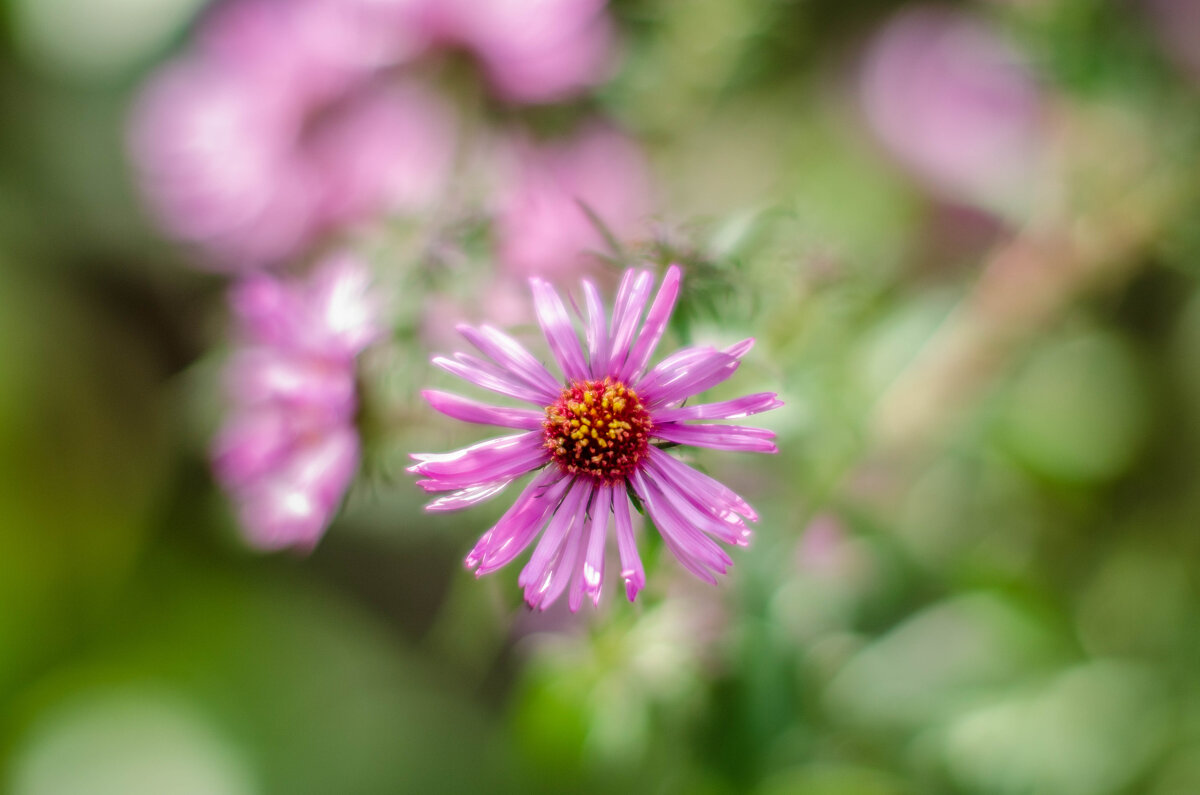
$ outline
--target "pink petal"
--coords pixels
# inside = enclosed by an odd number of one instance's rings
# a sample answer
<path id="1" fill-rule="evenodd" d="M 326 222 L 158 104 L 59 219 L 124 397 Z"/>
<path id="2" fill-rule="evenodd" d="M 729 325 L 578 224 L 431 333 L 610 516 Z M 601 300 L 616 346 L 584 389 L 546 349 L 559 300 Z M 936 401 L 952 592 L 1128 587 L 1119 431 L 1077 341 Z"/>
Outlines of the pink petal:
<path id="1" fill-rule="evenodd" d="M 658 448 L 651 446 L 647 451 L 649 461 L 668 477 L 679 492 L 693 495 L 707 503 L 723 506 L 753 521 L 757 521 L 759 517 L 750 505 L 729 487 L 701 472 L 685 464 Z"/>
<path id="2" fill-rule="evenodd" d="M 738 515 L 727 511 L 721 516 L 716 515 L 709 506 L 703 504 L 692 495 L 678 488 L 667 478 L 659 478 L 657 470 L 649 466 L 644 474 L 647 480 L 670 501 L 682 521 L 687 525 L 710 535 L 723 542 L 731 545 L 744 546 L 748 545 L 750 532 Z"/>
<path id="3" fill-rule="evenodd" d="M 548 283 L 533 277 L 530 281 L 532 286 L 536 315 L 544 334 L 561 368 L 569 380 L 576 381 L 586 380 L 588 372 L 579 340 L 560 297 Z"/>
<path id="4" fill-rule="evenodd" d="M 659 291 L 651 305 L 641 332 L 630 354 L 619 372 L 618 380 L 627 381 L 640 377 L 645 367 L 664 332 L 680 292 L 681 270 L 678 265 L 673 265 L 668 268 Z"/>
<path id="5" fill-rule="evenodd" d="M 747 338 L 724 349 L 724 353 L 740 359 L 754 347 L 755 342 L 755 338 Z"/>
<path id="6" fill-rule="evenodd" d="M 576 613 L 582 604 L 585 591 L 585 572 L 587 548 L 590 536 L 586 513 L 579 517 L 577 526 L 573 532 L 569 544 L 563 554 L 562 564 L 565 564 L 570 575 L 570 582 L 568 594 L 568 607 L 572 613 Z M 559 595 L 551 589 L 546 593 L 552 602 Z"/>
<path id="7" fill-rule="evenodd" d="M 547 405 L 542 394 L 503 371 L 476 358 L 462 353 L 456 353 L 454 359 L 439 356 L 432 358 L 432 364 L 477 386 L 542 407 Z"/>
<path id="8" fill-rule="evenodd" d="M 656 411 L 654 417 L 655 423 L 669 423 L 690 420 L 707 420 L 740 418 L 775 409 L 783 405 L 775 393 L 757 393 L 731 400 Z"/>
<path id="9" fill-rule="evenodd" d="M 626 496 L 612 491 L 611 494 L 621 568 L 621 576 L 625 583 L 627 599 L 632 602 L 645 584 L 645 575 L 634 537 L 629 502 Z"/>
<path id="10" fill-rule="evenodd" d="M 608 373 L 614 375 L 619 372 L 625 361 L 653 283 L 653 278 L 649 271 L 638 271 L 630 269 L 625 272 L 619 288 L 613 311 L 611 355 Z"/>
<path id="11" fill-rule="evenodd" d="M 609 364 L 608 337 L 605 314 L 602 301 L 596 287 L 590 281 L 584 280 L 583 287 L 588 314 L 587 335 L 587 344 L 591 378 L 599 380 L 604 377 Z"/>
<path id="12" fill-rule="evenodd" d="M 658 529 L 663 543 L 680 564 L 699 579 L 706 581 L 711 585 L 716 585 L 716 576 L 683 549 L 679 545 L 673 532 L 669 532 L 659 525 L 658 518 L 652 514 L 650 518 Z M 635 486 L 638 498 L 649 508 L 649 502 L 642 492 L 642 486 Z"/>
<path id="13" fill-rule="evenodd" d="M 582 569 L 583 591 L 592 597 L 593 603 L 598 605 L 603 584 L 605 544 L 607 536 L 607 528 L 612 506 L 612 487 L 605 485 L 598 488 L 591 508 L 591 517 L 592 521 Z"/>
<path id="14" fill-rule="evenodd" d="M 682 565 L 699 578 L 716 585 L 716 579 L 711 570 L 723 573 L 731 562 L 711 539 L 687 527 L 671 508 L 670 501 L 648 483 L 641 473 L 635 473 L 631 480 L 638 495 L 667 546 Z"/>
<path id="15" fill-rule="evenodd" d="M 770 441 L 776 434 L 771 430 L 751 427 L 720 425 L 700 425 L 656 424 L 652 430 L 652 435 L 658 438 L 681 444 L 731 451 L 774 453 L 778 452 L 776 445 Z"/>
<path id="16" fill-rule="evenodd" d="M 465 325 L 458 325 L 457 330 L 483 353 L 491 358 L 504 370 L 520 379 L 534 389 L 546 404 L 552 403 L 558 396 L 561 390 L 561 385 L 540 362 L 527 351 L 519 342 L 505 334 L 486 325 L 478 329 Z"/>
<path id="17" fill-rule="evenodd" d="M 409 468 L 410 472 L 421 474 L 428 479 L 417 482 L 427 491 L 451 491 L 486 484 L 513 477 L 536 468 L 544 463 L 547 458 L 540 432 L 530 432 L 488 440 L 454 452 L 443 454 L 415 454 L 411 456 L 420 463 Z"/>
<path id="18" fill-rule="evenodd" d="M 685 348 L 663 361 L 635 385 L 647 408 L 652 410 L 702 392 L 726 380 L 737 370 L 739 363 L 737 358 L 711 348 Z"/>
<path id="19" fill-rule="evenodd" d="M 530 430 L 540 430 L 545 419 L 545 413 L 532 410 L 487 405 L 464 397 L 436 390 L 425 390 L 420 393 L 435 410 L 448 416 L 466 422 Z"/>
<path id="20" fill-rule="evenodd" d="M 576 480 L 571 485 L 557 512 L 552 515 L 549 523 L 530 560 L 518 577 L 518 584 L 525 589 L 526 600 L 534 609 L 547 607 L 564 589 L 571 575 L 569 564 L 574 558 L 564 559 L 564 553 L 574 539 L 577 550 L 577 528 L 582 522 L 593 487 L 588 483 Z"/>
<path id="21" fill-rule="evenodd" d="M 647 472 L 664 491 L 670 491 L 680 496 L 693 509 L 702 516 L 692 522 L 704 526 L 706 531 L 728 543 L 740 546 L 747 546 L 752 534 L 745 521 L 736 508 L 718 497 L 711 491 L 701 491 L 681 485 L 685 480 L 676 476 L 660 465 L 657 459 L 651 457 L 647 463 Z M 685 511 L 690 517 L 690 512 Z"/>
<path id="22" fill-rule="evenodd" d="M 443 512 L 459 510 L 479 504 L 488 500 L 502 492 L 513 480 L 507 479 L 499 481 L 466 488 L 433 500 L 425 506 L 425 510 L 431 512 Z"/>
<path id="23" fill-rule="evenodd" d="M 524 550 L 541 529 L 548 516 L 558 510 L 564 493 L 572 482 L 556 468 L 548 467 L 536 476 L 509 509 L 489 531 L 483 535 L 465 561 L 468 568 L 475 569 L 478 577 L 505 566 Z"/>

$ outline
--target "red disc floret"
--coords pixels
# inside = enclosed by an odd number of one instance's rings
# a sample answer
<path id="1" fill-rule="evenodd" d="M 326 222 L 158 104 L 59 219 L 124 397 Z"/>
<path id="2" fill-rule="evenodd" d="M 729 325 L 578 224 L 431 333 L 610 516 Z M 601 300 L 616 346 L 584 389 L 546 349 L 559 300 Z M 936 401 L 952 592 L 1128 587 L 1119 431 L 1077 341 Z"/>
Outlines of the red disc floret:
<path id="1" fill-rule="evenodd" d="M 622 482 L 637 469 L 646 454 L 652 423 L 649 413 L 642 404 L 635 391 L 619 381 L 606 377 L 602 382 L 592 380 L 575 382 L 565 388 L 556 402 L 546 408 L 546 418 L 543 423 L 545 444 L 557 465 L 570 475 L 582 476 L 606 483 Z"/>

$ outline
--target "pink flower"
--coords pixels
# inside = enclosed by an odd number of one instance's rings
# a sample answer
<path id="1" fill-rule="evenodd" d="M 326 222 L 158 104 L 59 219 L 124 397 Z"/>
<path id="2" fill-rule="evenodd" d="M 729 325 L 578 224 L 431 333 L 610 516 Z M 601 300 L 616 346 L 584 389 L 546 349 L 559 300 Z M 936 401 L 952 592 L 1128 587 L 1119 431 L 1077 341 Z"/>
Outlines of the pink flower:
<path id="1" fill-rule="evenodd" d="M 1019 54 L 982 23 L 962 14 L 933 7 L 915 7 L 899 13 L 872 42 L 863 71 L 861 95 L 867 119 L 883 143 L 902 163 L 933 186 L 955 198 L 994 203 L 1030 184 L 1040 144 L 1041 110 L 1039 92 L 1033 77 L 1022 65 Z"/>
<path id="2" fill-rule="evenodd" d="M 393 24 L 397 10 L 411 5 L 411 0 L 228 0 L 213 7 L 203 20 L 197 35 L 197 49 L 203 57 L 225 63 L 243 74 L 254 74 L 266 81 L 277 80 L 288 81 L 302 74 L 304 81 L 291 87 L 292 93 L 311 102 L 314 95 L 327 97 L 340 92 L 369 73 L 414 59 L 427 46 L 426 36 L 408 26 Z"/>
<path id="3" fill-rule="evenodd" d="M 410 82 L 386 82 L 380 68 L 407 50 L 384 34 L 368 0 L 340 3 L 329 0 L 244 0 L 223 5 L 204 22 L 196 49 L 167 67 L 150 83 L 135 110 L 130 143 L 144 192 L 163 226 L 176 237 L 205 249 L 217 267 L 233 270 L 256 268 L 293 257 L 324 233 L 386 212 L 412 213 L 433 203 L 448 178 L 453 158 L 455 130 L 454 116 L 433 94 Z"/>
<path id="4" fill-rule="evenodd" d="M 323 123 L 315 124 L 305 150 L 321 177 L 323 193 L 322 218 L 329 225 L 343 225 L 384 212 L 411 216 L 431 208 L 444 189 L 453 166 L 456 120 L 441 99 L 418 84 L 401 82 L 366 92 L 347 103 Z"/>
<path id="5" fill-rule="evenodd" d="M 476 57 L 498 96 L 517 103 L 545 103 L 566 99 L 604 81 L 612 71 L 614 35 L 613 26 L 603 12 L 605 0 L 403 0 L 411 26 L 424 33 L 434 45 L 463 47 Z"/>
<path id="6" fill-rule="evenodd" d="M 676 558 L 694 575 L 711 582 L 733 562 L 718 544 L 747 545 L 750 533 L 745 521 L 758 519 L 749 505 L 729 488 L 670 456 L 659 446 L 680 444 L 734 451 L 776 452 L 772 431 L 751 427 L 689 423 L 695 420 L 733 419 L 782 406 L 774 393 L 761 393 L 723 402 L 682 406 L 683 401 L 730 378 L 754 343 L 751 338 L 723 350 L 706 347 L 683 348 L 651 368 L 648 364 L 665 329 L 680 290 L 681 269 L 672 265 L 647 310 L 653 279 L 648 271 L 627 270 L 609 323 L 596 287 L 584 280 L 586 346 L 582 345 L 564 304 L 549 283 L 531 278 L 536 315 L 564 378 L 557 378 L 515 340 L 494 328 L 461 326 L 460 332 L 490 361 L 463 353 L 433 363 L 473 384 L 534 405 L 535 409 L 494 406 L 432 389 L 423 393 L 434 409 L 456 419 L 517 429 L 518 433 L 486 441 L 452 453 L 414 455 L 418 484 L 428 492 L 452 492 L 429 503 L 428 511 L 458 510 L 486 501 L 524 473 L 538 472 L 507 512 L 480 540 L 465 561 L 479 576 L 497 570 L 513 560 L 545 529 L 518 581 L 531 608 L 544 609 L 569 588 L 569 609 L 576 611 L 587 594 L 598 604 L 602 587 L 609 516 L 613 517 L 623 581 L 630 601 L 646 583 L 635 540 L 628 491 L 636 495 Z"/>
<path id="7" fill-rule="evenodd" d="M 240 345 L 228 365 L 226 376 L 233 409 L 214 443 L 213 458 L 216 477 L 234 499 L 247 540 L 257 548 L 272 549 L 293 546 L 310 549 L 319 540 L 342 499 L 359 463 L 359 441 L 354 422 L 356 410 L 355 363 L 357 355 L 381 335 L 369 289 L 369 274 L 361 264 L 345 255 L 326 260 L 306 281 L 286 282 L 264 275 L 251 276 L 234 287 L 230 303 L 239 329 Z"/>
<path id="8" fill-rule="evenodd" d="M 577 270 L 588 262 L 590 253 L 607 251 L 606 241 L 584 206 L 619 238 L 633 236 L 650 211 L 650 182 L 643 154 L 632 140 L 609 128 L 595 125 L 570 141 L 540 146 L 522 141 L 514 146 L 512 173 L 497 200 L 497 242 L 501 261 L 513 273 L 540 274 Z"/>
<path id="9" fill-rule="evenodd" d="M 235 269 L 264 264 L 287 257 L 312 234 L 320 200 L 318 175 L 292 148 L 296 118 L 281 94 L 262 90 L 225 68 L 193 59 L 176 63 L 159 74 L 143 96 L 133 121 L 132 146 L 141 184 L 154 212 L 167 231 L 182 240 L 203 246 L 222 267 Z"/>

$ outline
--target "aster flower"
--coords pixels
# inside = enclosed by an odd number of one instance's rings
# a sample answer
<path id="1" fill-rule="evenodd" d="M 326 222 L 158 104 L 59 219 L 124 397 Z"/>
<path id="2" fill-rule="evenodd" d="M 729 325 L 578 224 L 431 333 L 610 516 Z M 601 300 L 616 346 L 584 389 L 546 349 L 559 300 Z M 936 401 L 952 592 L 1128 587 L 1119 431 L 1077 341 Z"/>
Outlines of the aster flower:
<path id="1" fill-rule="evenodd" d="M 503 517 L 485 533 L 465 560 L 468 568 L 483 576 L 511 562 L 545 529 L 519 579 L 529 606 L 543 610 L 569 588 L 569 609 L 577 610 L 586 594 L 598 604 L 603 581 L 607 529 L 612 516 L 626 594 L 631 601 L 646 584 L 635 540 L 629 493 L 635 495 L 682 566 L 712 584 L 733 562 L 719 544 L 746 545 L 751 534 L 745 520 L 758 520 L 752 508 L 731 489 L 669 455 L 660 445 L 688 445 L 734 451 L 776 452 L 772 432 L 754 427 L 688 424 L 694 420 L 733 419 L 782 406 L 774 393 L 759 393 L 723 402 L 683 406 L 683 401 L 728 379 L 754 343 L 751 338 L 722 350 L 709 347 L 686 347 L 649 368 L 680 291 L 681 270 L 671 265 L 647 311 L 653 278 L 649 271 L 626 270 L 609 323 L 596 286 L 582 282 L 587 315 L 583 321 L 586 344 L 582 345 L 561 298 L 549 284 L 535 277 L 531 282 L 537 318 L 564 379 L 558 379 L 517 341 L 492 327 L 459 326 L 459 330 L 489 361 L 464 353 L 433 359 L 434 364 L 478 386 L 535 405 L 535 409 L 494 406 L 432 389 L 423 393 L 433 408 L 456 419 L 520 430 L 449 454 L 417 454 L 411 471 L 423 476 L 418 485 L 430 492 L 452 492 L 429 503 L 428 511 L 458 510 L 488 500 L 524 473 L 537 473 Z"/>
<path id="2" fill-rule="evenodd" d="M 359 464 L 360 444 L 354 422 L 357 409 L 355 363 L 357 355 L 380 336 L 365 266 L 346 255 L 326 260 L 307 281 L 286 282 L 261 274 L 238 282 L 230 296 L 241 342 L 225 371 L 232 409 L 213 446 L 214 473 L 236 503 L 248 543 L 260 548 L 313 547 L 330 522 Z"/>

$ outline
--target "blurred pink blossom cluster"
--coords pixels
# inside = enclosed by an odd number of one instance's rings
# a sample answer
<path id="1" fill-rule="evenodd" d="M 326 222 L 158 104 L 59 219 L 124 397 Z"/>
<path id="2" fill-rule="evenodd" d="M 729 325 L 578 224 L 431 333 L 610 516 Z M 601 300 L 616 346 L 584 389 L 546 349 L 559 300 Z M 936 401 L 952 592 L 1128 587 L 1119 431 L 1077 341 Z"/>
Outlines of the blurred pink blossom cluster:
<path id="1" fill-rule="evenodd" d="M 199 246 L 217 268 L 245 271 L 296 257 L 323 234 L 380 215 L 417 214 L 430 208 L 447 187 L 458 146 L 458 120 L 451 103 L 420 79 L 419 63 L 447 48 L 464 49 L 476 59 L 497 97 L 510 102 L 537 103 L 565 99 L 603 80 L 611 70 L 614 34 L 598 0 L 236 0 L 216 5 L 201 19 L 193 46 L 154 78 L 135 111 L 131 137 L 134 158 L 150 205 L 166 229 L 182 240 Z"/>
<path id="2" fill-rule="evenodd" d="M 230 296 L 241 345 L 226 370 L 227 388 L 233 408 L 213 446 L 216 477 L 238 502 L 241 524 L 251 544 L 266 549 L 294 546 L 309 549 L 317 542 L 343 497 L 359 464 L 360 444 L 355 422 L 357 407 L 355 358 L 382 335 L 378 308 L 370 293 L 370 273 L 363 263 L 344 255 L 325 260 L 308 280 L 289 281 L 261 274 L 247 278 L 235 286 Z"/>
<path id="3" fill-rule="evenodd" d="M 453 156 L 455 123 L 450 109 L 432 92 L 412 81 L 376 81 L 377 72 L 414 44 L 372 22 L 368 3 L 321 0 L 243 0 L 219 5 L 203 19 L 193 48 L 160 72 L 144 94 L 133 121 L 132 146 L 144 190 L 164 227 L 182 240 L 199 245 L 217 267 L 245 270 L 281 262 L 302 252 L 322 232 L 384 210 L 409 211 L 431 202 L 447 177 Z"/>
<path id="4" fill-rule="evenodd" d="M 539 142 L 508 114 L 479 113 L 477 91 L 455 91 L 459 70 L 443 68 L 449 52 L 468 55 L 491 103 L 522 105 L 565 101 L 607 80 L 615 66 L 616 32 L 601 0 L 222 0 L 203 11 L 184 50 L 154 75 L 132 111 L 130 151 L 148 205 L 166 232 L 196 251 L 203 266 L 237 276 L 230 295 L 239 338 L 226 373 L 232 413 L 214 445 L 217 478 L 232 495 L 251 544 L 262 548 L 311 547 L 329 523 L 358 466 L 356 358 L 380 334 L 369 266 L 340 253 L 324 257 L 308 276 L 276 277 L 350 241 L 357 230 L 402 217 L 428 229 L 454 228 L 454 216 L 487 218 L 500 271 L 490 279 L 502 293 L 507 276 L 574 271 L 606 243 L 592 215 L 619 236 L 630 236 L 649 209 L 648 169 L 637 145 L 608 122 L 591 120 L 557 142 Z"/>

